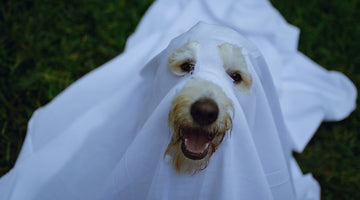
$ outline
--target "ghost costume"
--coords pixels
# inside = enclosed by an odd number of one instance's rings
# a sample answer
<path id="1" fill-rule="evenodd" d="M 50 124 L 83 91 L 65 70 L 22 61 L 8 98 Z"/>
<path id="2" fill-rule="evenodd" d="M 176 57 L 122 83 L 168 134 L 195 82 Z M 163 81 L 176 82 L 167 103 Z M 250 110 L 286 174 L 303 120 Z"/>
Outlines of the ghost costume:
<path id="1" fill-rule="evenodd" d="M 320 188 L 310 174 L 304 176 L 290 153 L 294 150 L 301 152 L 323 120 L 339 120 L 345 118 L 355 107 L 356 90 L 352 83 L 340 72 L 328 72 L 297 51 L 298 29 L 288 24 L 268 1 L 210 0 L 206 1 L 184 0 L 170 1 L 158 0 L 150 8 L 143 18 L 134 34 L 130 37 L 122 54 L 85 76 L 73 84 L 47 105 L 37 110 L 29 121 L 28 132 L 21 152 L 13 169 L 0 179 L 0 199 L 22 200 L 27 199 L 184 199 L 320 199 Z M 170 157 L 163 155 L 171 137 L 167 120 L 172 101 L 188 81 L 196 77 L 216 83 L 232 102 L 234 107 L 232 131 L 225 136 L 217 151 L 213 154 L 207 167 L 196 174 L 176 173 L 170 163 Z M 224 43 L 229 43 L 240 47 L 253 82 L 249 94 L 245 94 L 235 88 L 232 82 L 223 70 L 217 47 Z M 199 42 L 197 62 L 193 73 L 180 77 L 172 74 L 166 64 L 169 54 L 189 41 Z"/>

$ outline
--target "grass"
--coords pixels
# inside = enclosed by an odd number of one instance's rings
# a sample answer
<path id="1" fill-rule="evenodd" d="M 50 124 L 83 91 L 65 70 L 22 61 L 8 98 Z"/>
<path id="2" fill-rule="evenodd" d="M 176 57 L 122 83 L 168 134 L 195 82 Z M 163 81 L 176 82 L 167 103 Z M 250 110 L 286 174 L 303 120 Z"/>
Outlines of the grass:
<path id="1" fill-rule="evenodd" d="M 20 1 L 2 0 L 0 4 L 0 156 L 0 176 L 7 172 L 14 164 L 21 147 L 26 131 L 28 121 L 34 110 L 47 103 L 70 84 L 88 72 L 121 53 L 127 38 L 133 31 L 141 17 L 151 3 L 151 0 L 135 0 L 131 1 L 119 0 L 79 0 L 75 1 L 29 0 Z M 318 0 L 308 1 L 294 0 L 290 1 L 282 0 L 271 0 L 289 22 L 301 28 L 301 35 L 298 49 L 327 69 L 340 71 L 347 75 L 358 86 L 360 82 L 360 48 L 359 39 L 360 33 L 359 12 L 360 6 L 358 0 L 338 1 L 334 0 L 324 1 Z M 360 195 L 358 191 L 360 187 L 360 134 L 360 113 L 358 108 L 350 117 L 341 122 L 323 124 L 304 152 L 295 155 L 303 171 L 313 174 L 320 183 L 322 188 L 322 199 L 360 199 Z"/>

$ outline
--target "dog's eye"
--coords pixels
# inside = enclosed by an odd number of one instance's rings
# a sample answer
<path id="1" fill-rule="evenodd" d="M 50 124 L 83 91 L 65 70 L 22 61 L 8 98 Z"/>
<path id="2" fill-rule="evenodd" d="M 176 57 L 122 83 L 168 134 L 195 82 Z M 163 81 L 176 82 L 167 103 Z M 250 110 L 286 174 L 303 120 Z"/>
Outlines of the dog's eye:
<path id="1" fill-rule="evenodd" d="M 231 72 L 233 73 L 229 73 L 229 75 L 234 81 L 234 83 L 240 83 L 242 81 L 242 77 L 240 73 L 238 72 Z"/>
<path id="2" fill-rule="evenodd" d="M 186 62 L 180 65 L 181 69 L 185 72 L 189 72 L 193 71 L 194 67 L 194 64 L 190 62 Z"/>

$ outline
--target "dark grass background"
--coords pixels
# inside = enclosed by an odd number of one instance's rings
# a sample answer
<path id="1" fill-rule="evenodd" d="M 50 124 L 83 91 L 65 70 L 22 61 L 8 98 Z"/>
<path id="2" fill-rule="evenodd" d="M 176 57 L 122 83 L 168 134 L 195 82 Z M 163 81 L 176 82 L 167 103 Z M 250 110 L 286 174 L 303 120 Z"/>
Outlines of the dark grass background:
<path id="1" fill-rule="evenodd" d="M 86 73 L 97 67 L 122 52 L 126 39 L 134 30 L 138 22 L 153 0 L 65 0 L 61 1 L 49 0 L 0 0 L 0 176 L 7 172 L 14 164 L 23 142 L 27 127 L 27 123 L 34 110 L 47 103 L 70 84 Z M 335 70 L 343 72 L 358 86 L 360 82 L 360 45 L 359 41 L 360 33 L 360 5 L 358 0 L 314 0 L 310 1 L 294 0 L 271 0 L 274 5 L 290 23 L 297 26 L 302 30 L 298 49 L 329 70 Z M 350 117 L 343 121 L 334 123 L 326 123 L 322 125 L 304 152 L 295 155 L 303 171 L 307 173 L 312 173 L 322 186 L 322 199 L 360 199 L 360 130 L 360 112 L 358 108 Z"/>

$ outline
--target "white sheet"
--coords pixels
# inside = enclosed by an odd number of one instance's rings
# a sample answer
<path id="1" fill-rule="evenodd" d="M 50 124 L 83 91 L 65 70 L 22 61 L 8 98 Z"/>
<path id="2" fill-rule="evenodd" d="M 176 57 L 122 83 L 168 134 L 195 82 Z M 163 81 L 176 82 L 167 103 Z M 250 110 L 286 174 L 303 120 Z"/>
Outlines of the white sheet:
<path id="1" fill-rule="evenodd" d="M 356 90 L 352 83 L 340 72 L 328 72 L 297 51 L 298 29 L 288 24 L 267 0 L 244 1 L 234 0 L 178 0 L 174 1 L 158 0 L 152 5 L 127 43 L 125 51 L 114 59 L 78 80 L 47 105 L 35 112 L 30 121 L 24 146 L 14 168 L 0 180 L 0 199 L 189 199 L 320 199 L 320 188 L 311 175 L 303 175 L 291 155 L 292 149 L 301 152 L 323 120 L 339 120 L 345 118 L 355 107 Z M 234 125 L 231 135 L 227 135 L 219 148 L 213 155 L 207 168 L 195 175 L 177 174 L 169 163 L 169 157 L 163 158 L 170 136 L 167 118 L 172 100 L 190 77 L 200 77 L 217 83 L 233 102 L 235 110 Z M 242 47 L 253 81 L 252 92 L 247 96 L 234 89 L 222 75 L 216 76 L 206 72 L 207 68 L 200 66 L 193 75 L 180 78 L 172 76 L 164 62 L 170 52 L 189 40 L 196 40 L 203 46 L 228 42 Z M 215 59 L 213 71 L 222 74 L 217 64 L 221 63 L 216 52 L 210 49 L 205 51 Z M 173 38 L 185 32 L 185 34 L 168 44 Z M 199 20 L 208 24 L 198 24 Z"/>

